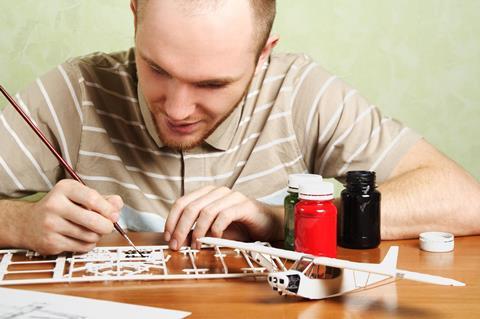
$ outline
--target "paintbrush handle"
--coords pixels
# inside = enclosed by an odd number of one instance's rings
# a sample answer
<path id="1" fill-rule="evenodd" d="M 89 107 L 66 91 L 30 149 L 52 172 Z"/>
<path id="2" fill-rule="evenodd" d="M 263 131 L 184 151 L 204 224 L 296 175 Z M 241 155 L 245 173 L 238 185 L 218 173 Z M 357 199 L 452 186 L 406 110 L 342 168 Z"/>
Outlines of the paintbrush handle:
<path id="1" fill-rule="evenodd" d="M 53 154 L 61 164 L 75 180 L 85 185 L 85 183 L 78 175 L 73 169 L 62 157 L 56 150 L 46 137 L 41 131 L 33 122 L 16 102 L 13 98 L 5 89 L 1 84 L 0 86 L 0 90 L 2 93 L 10 103 L 21 116 L 33 130 L 42 141 Z M 117 222 L 114 222 L 114 227 L 123 237 L 128 238 L 125 232 Z"/>
<path id="2" fill-rule="evenodd" d="M 56 150 L 37 126 L 33 122 L 16 102 L 10 94 L 6 91 L 4 87 L 0 85 L 0 90 L 10 103 L 15 109 L 22 117 L 52 153 L 73 178 L 84 185 L 86 185 L 83 180 L 79 177 L 73 169 L 61 156 Z"/>

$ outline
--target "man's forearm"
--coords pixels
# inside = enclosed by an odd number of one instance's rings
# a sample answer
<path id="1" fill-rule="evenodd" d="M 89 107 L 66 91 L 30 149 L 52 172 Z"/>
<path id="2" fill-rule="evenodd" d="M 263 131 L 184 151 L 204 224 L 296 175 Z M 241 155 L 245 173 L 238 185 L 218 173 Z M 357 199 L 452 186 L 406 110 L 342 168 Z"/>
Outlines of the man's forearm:
<path id="1" fill-rule="evenodd" d="M 25 223 L 26 213 L 34 203 L 12 200 L 0 200 L 0 247 L 8 247 L 23 248 L 22 237 L 22 227 Z"/>
<path id="2" fill-rule="evenodd" d="M 419 168 L 396 177 L 381 185 L 379 189 L 382 194 L 382 239 L 396 239 L 417 237 L 422 231 L 447 231 L 459 235 L 480 234 L 480 184 L 472 177 L 452 163 L 445 167 L 431 167 Z"/>

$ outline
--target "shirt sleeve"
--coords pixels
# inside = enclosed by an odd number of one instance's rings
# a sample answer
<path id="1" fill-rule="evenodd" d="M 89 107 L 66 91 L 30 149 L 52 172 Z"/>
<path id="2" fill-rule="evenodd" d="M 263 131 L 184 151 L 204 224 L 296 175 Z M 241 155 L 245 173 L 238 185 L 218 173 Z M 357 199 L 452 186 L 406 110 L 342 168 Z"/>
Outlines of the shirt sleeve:
<path id="1" fill-rule="evenodd" d="M 14 98 L 24 111 L 40 129 L 55 148 L 68 163 L 75 168 L 81 135 L 82 119 L 79 97 L 81 93 L 74 70 L 70 64 L 66 63 L 53 69 L 36 80 L 20 93 L 15 94 Z M 0 112 L 0 139 L 1 143 L 0 152 L 0 197 L 5 198 L 20 197 L 36 192 L 48 192 L 55 183 L 66 176 L 65 170 L 60 166 L 58 161 L 50 151 L 17 112 L 10 104 L 2 103 L 4 106 Z"/>
<path id="2" fill-rule="evenodd" d="M 365 170 L 376 171 L 377 181 L 381 183 L 387 179 L 403 155 L 419 140 L 421 136 L 395 119 L 383 116 L 378 108 L 371 104 L 354 89 L 338 78 L 323 70 L 312 62 L 306 65 L 300 73 L 300 83 L 292 105 L 293 120 L 297 138 L 309 171 L 319 174 L 327 178 L 335 178 L 343 182 L 347 171 L 354 170 Z"/>

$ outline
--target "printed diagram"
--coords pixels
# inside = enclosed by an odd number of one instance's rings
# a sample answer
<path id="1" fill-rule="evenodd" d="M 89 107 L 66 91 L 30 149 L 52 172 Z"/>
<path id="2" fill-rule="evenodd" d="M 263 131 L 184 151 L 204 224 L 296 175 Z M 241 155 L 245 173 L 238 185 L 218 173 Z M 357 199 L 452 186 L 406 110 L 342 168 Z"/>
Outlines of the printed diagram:
<path id="1" fill-rule="evenodd" d="M 0 286 L 43 283 L 87 282 L 100 281 L 147 280 L 228 278 L 251 276 L 267 276 L 266 269 L 254 261 L 250 255 L 241 250 L 236 249 L 205 246 L 200 251 L 185 247 L 178 252 L 170 251 L 167 245 L 162 246 L 139 246 L 140 250 L 145 257 L 141 257 L 136 251 L 127 246 L 109 247 L 98 247 L 86 254 L 74 254 L 55 256 L 40 256 L 32 251 L 15 249 L 7 250 L 0 250 Z"/>
<path id="2" fill-rule="evenodd" d="M 70 296 L 59 294 L 46 293 L 23 289 L 0 288 L 0 319 L 84 319 L 113 318 L 131 318 L 154 319 L 161 318 L 170 319 L 185 318 L 192 313 L 182 311 L 124 303 Z"/>
<path id="3" fill-rule="evenodd" d="M 50 309 L 51 307 L 46 303 L 33 303 L 23 306 L 17 306 L 5 305 L 0 302 L 0 309 L 2 309 L 2 313 L 0 315 L 0 319 L 16 319 L 37 318 L 60 319 L 85 319 L 88 317 L 65 313 L 59 311 Z"/>

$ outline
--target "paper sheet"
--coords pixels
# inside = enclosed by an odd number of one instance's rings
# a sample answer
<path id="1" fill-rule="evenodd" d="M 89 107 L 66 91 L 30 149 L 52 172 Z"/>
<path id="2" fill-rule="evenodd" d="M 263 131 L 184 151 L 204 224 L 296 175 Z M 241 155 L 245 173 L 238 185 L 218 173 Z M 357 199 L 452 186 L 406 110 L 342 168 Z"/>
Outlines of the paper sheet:
<path id="1" fill-rule="evenodd" d="M 162 318 L 167 319 L 184 318 L 192 314 L 187 312 L 135 305 L 85 298 L 60 295 L 23 290 L 0 288 L 0 319 L 9 319 L 13 318 L 17 319 L 32 318 L 69 319 L 117 318 L 115 319 L 126 318 L 130 319 L 139 318 L 145 319 L 154 318 Z"/>

